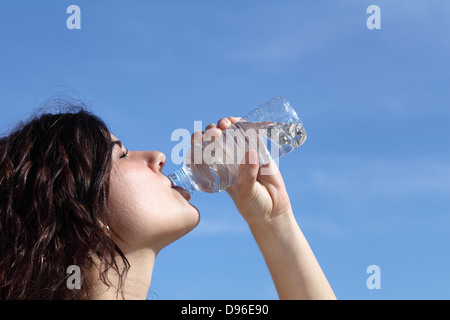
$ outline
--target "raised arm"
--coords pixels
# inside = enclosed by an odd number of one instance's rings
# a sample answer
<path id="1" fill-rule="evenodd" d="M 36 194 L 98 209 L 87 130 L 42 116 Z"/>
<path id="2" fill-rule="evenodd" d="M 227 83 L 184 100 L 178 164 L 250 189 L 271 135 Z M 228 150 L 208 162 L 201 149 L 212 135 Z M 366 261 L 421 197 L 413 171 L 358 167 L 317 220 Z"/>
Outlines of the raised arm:
<path id="1" fill-rule="evenodd" d="M 239 177 L 237 183 L 226 190 L 233 200 L 238 210 L 246 221 L 263 255 L 270 272 L 280 299 L 337 299 L 300 228 L 294 216 L 288 194 L 285 187 L 283 179 L 274 161 L 264 166 L 264 173 L 259 169 L 257 152 L 252 150 L 247 153 L 245 163 L 241 164 L 239 170 Z M 222 118 L 217 125 L 212 124 L 205 128 L 212 131 L 211 135 L 217 135 L 217 131 L 224 130 L 240 118 Z"/>

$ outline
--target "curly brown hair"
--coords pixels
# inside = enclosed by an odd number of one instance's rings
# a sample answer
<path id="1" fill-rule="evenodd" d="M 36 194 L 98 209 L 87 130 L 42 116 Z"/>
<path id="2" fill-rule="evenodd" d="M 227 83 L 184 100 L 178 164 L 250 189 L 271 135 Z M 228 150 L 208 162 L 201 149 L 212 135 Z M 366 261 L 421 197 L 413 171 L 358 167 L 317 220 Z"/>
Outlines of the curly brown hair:
<path id="1" fill-rule="evenodd" d="M 25 123 L 21 122 L 10 134 L 0 139 L 0 299 L 89 299 L 89 283 L 88 272 L 96 261 L 100 261 L 99 276 L 102 282 L 109 286 L 107 271 L 113 268 L 123 280 L 130 264 L 104 227 L 108 222 L 108 213 L 109 178 L 112 165 L 112 139 L 107 125 L 98 117 L 89 112 L 85 105 L 74 105 L 69 103 L 71 109 L 56 114 L 48 113 L 33 116 Z M 81 271 L 81 289 L 70 289 L 66 283 L 69 276 L 66 271 L 70 265 L 77 265 Z M 120 257 L 123 262 L 120 268 L 116 257 Z"/>

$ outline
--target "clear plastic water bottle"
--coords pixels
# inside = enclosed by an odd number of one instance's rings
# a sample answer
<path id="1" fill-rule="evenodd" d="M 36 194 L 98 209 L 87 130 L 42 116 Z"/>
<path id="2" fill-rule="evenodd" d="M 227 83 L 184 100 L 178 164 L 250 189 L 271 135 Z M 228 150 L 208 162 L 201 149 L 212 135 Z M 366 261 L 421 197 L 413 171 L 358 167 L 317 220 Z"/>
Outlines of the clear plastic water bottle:
<path id="1" fill-rule="evenodd" d="M 306 138 L 306 133 L 302 123 L 294 110 L 286 99 L 279 97 L 275 97 L 254 110 L 222 132 L 220 136 L 199 143 L 195 143 L 189 151 L 182 166 L 174 172 L 168 175 L 174 186 L 183 188 L 191 194 L 195 190 L 211 193 L 218 192 L 226 189 L 237 180 L 240 164 L 244 161 L 246 153 L 252 149 L 257 150 L 259 155 L 259 166 L 263 165 L 288 153 L 302 145 Z"/>

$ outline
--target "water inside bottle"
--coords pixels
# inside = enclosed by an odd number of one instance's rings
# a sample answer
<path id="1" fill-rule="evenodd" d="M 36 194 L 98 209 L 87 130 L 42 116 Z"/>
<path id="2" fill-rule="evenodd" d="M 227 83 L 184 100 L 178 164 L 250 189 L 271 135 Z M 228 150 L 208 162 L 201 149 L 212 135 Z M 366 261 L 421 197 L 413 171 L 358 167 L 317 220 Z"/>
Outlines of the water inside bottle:
<path id="1" fill-rule="evenodd" d="M 282 149 L 283 153 L 278 156 L 284 155 L 290 152 L 300 146 L 305 142 L 306 138 L 306 132 L 302 124 L 303 123 L 289 123 L 278 122 L 274 123 L 271 123 L 266 126 L 268 139 L 275 140 L 276 138 L 272 138 L 272 133 L 279 131 L 278 132 L 278 141 L 273 141 Z"/>
<path id="2" fill-rule="evenodd" d="M 243 160 L 246 153 L 251 149 L 257 150 L 259 154 L 259 164 L 263 165 L 268 163 L 273 159 L 280 157 L 290 152 L 303 144 L 306 138 L 306 133 L 301 122 L 295 123 L 271 122 L 251 122 L 239 121 L 223 132 L 221 137 L 217 138 L 212 141 L 205 141 L 200 145 L 193 146 L 188 156 L 184 165 L 185 171 L 189 173 L 192 182 L 197 190 L 208 192 L 217 192 L 226 189 L 237 179 L 239 167 Z M 232 141 L 231 148 L 229 143 L 227 146 L 226 141 Z M 206 161 L 197 161 L 201 158 Z"/>

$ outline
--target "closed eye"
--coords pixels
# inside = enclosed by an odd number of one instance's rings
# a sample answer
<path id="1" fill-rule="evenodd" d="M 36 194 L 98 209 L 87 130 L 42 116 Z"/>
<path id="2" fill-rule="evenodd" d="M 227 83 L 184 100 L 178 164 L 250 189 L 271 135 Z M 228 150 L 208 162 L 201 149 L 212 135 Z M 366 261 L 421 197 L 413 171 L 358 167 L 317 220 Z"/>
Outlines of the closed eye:
<path id="1" fill-rule="evenodd" d="M 120 157 L 120 159 L 125 158 L 127 157 L 129 152 L 127 148 L 126 150 Z"/>
<path id="2" fill-rule="evenodd" d="M 118 140 L 114 140 L 116 141 L 113 141 L 111 145 L 113 149 L 115 146 L 119 146 L 122 150 L 123 146 L 123 145 L 121 141 Z M 120 155 L 119 159 L 126 158 L 128 155 L 128 149 L 126 149 L 126 151 Z"/>

